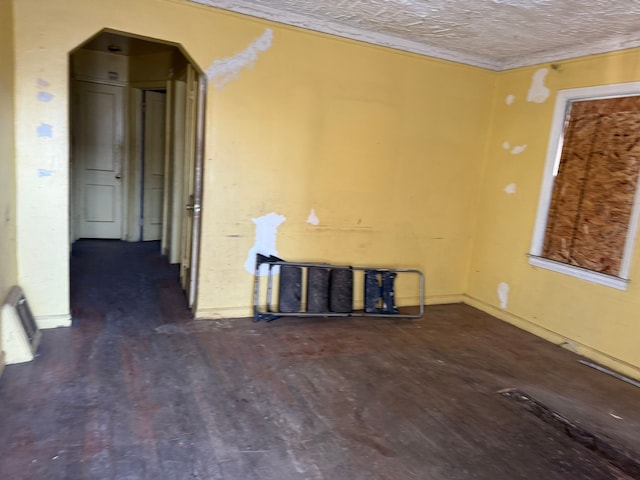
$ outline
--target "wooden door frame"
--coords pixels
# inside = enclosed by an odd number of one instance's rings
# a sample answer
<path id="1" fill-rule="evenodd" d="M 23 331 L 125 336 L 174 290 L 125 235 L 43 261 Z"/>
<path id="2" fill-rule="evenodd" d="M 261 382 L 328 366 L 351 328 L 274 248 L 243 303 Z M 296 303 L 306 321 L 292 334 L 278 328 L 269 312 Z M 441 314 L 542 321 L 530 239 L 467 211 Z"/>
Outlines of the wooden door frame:
<path id="1" fill-rule="evenodd" d="M 128 87 L 129 93 L 128 97 L 129 109 L 130 140 L 129 145 L 129 161 L 127 166 L 126 195 L 126 202 L 125 209 L 126 221 L 123 239 L 132 242 L 142 242 L 142 229 L 140 222 L 142 215 L 142 207 L 143 183 L 141 163 L 144 159 L 141 152 L 144 141 L 143 135 L 144 129 L 142 125 L 143 118 L 142 111 L 143 94 L 145 90 L 165 90 L 168 96 L 169 88 L 167 81 L 155 81 L 153 82 L 131 82 Z"/>
<path id="2" fill-rule="evenodd" d="M 196 143 L 195 147 L 196 151 L 194 164 L 194 195 L 193 216 L 190 275 L 189 281 L 190 285 L 188 299 L 189 306 L 192 310 L 196 310 L 197 298 L 197 291 L 199 268 L 202 221 L 202 209 L 204 169 L 205 127 L 207 93 L 209 81 L 207 75 L 197 69 L 198 77 L 198 93 L 196 113 Z"/>

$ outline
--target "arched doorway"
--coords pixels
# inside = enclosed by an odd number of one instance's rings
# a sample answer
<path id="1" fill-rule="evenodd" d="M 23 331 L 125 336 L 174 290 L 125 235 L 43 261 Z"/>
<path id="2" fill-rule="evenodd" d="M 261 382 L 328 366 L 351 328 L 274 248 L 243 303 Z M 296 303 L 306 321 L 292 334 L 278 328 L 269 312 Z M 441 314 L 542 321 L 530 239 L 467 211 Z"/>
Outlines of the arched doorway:
<path id="1" fill-rule="evenodd" d="M 70 164 L 69 201 L 70 237 L 72 242 L 81 239 L 108 239 L 132 242 L 157 242 L 161 253 L 167 257 L 170 263 L 179 265 L 180 281 L 187 295 L 189 306 L 193 307 L 196 300 L 195 288 L 199 243 L 204 112 L 206 79 L 179 45 L 120 32 L 103 30 L 73 50 L 70 55 Z"/>

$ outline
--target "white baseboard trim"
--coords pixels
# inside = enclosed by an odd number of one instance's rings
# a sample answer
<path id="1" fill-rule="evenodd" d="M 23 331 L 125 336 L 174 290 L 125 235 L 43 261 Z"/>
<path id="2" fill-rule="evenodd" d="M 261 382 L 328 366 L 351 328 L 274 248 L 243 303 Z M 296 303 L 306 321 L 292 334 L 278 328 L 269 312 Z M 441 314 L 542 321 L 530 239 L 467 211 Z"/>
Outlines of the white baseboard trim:
<path id="1" fill-rule="evenodd" d="M 447 304 L 464 303 L 465 296 L 462 294 L 451 294 L 447 295 L 437 295 L 427 296 L 425 299 L 425 305 L 438 305 Z"/>
<path id="2" fill-rule="evenodd" d="M 36 323 L 40 329 L 46 329 L 62 327 L 67 327 L 71 326 L 71 314 L 58 314 L 56 315 L 45 315 L 35 316 Z"/>
<path id="3" fill-rule="evenodd" d="M 216 319 L 253 318 L 253 306 L 247 306 L 241 307 L 237 306 L 235 307 L 204 307 L 196 309 L 194 316 L 197 320 Z M 461 294 L 453 294 L 449 295 L 436 295 L 425 297 L 425 305 L 435 305 L 444 304 L 463 303 L 465 297 Z M 396 300 L 399 306 L 416 306 L 419 302 L 419 297 L 402 297 Z"/>
<path id="4" fill-rule="evenodd" d="M 463 303 L 478 309 L 510 324 L 544 339 L 550 342 L 584 357 L 588 358 L 601 365 L 607 367 L 635 380 L 640 380 L 640 368 L 624 361 L 611 356 L 594 348 L 552 331 L 535 323 L 475 298 L 464 295 Z"/>

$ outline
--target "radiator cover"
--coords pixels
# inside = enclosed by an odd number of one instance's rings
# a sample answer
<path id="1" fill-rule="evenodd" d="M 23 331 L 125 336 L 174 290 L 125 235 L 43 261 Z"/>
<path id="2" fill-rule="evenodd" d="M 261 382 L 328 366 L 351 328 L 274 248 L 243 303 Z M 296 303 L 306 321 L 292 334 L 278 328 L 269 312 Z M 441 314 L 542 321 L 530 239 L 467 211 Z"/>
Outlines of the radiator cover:
<path id="1" fill-rule="evenodd" d="M 19 286 L 14 286 L 10 291 L 2 307 L 1 313 L 2 331 L 1 329 L 2 345 L 2 349 L 5 354 L 5 360 L 6 364 L 11 364 L 27 362 L 33 360 L 37 350 L 41 337 L 41 333 L 35 320 L 32 314 L 23 291 Z"/>

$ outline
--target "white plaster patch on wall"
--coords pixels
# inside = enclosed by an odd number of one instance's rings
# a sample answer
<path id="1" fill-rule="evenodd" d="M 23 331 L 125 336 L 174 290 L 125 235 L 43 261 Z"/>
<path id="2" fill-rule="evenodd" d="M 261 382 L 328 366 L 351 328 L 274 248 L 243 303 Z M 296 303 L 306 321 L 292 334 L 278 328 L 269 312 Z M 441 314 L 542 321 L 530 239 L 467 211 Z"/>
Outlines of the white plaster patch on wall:
<path id="1" fill-rule="evenodd" d="M 209 80 L 213 82 L 215 88 L 220 89 L 227 83 L 237 77 L 243 68 L 253 67 L 260 53 L 266 51 L 272 46 L 273 31 L 268 27 L 263 34 L 259 37 L 244 50 L 233 56 L 215 60 L 206 70 L 206 74 Z"/>
<path id="2" fill-rule="evenodd" d="M 255 274 L 256 260 L 256 255 L 261 254 L 267 256 L 273 255 L 277 257 L 278 253 L 276 248 L 277 232 L 278 227 L 286 220 L 285 216 L 272 212 L 264 216 L 252 219 L 253 222 L 256 226 L 256 233 L 254 245 L 250 249 L 244 265 L 245 270 L 251 274 Z M 263 265 L 259 274 L 261 276 L 268 274 L 268 265 Z"/>
<path id="3" fill-rule="evenodd" d="M 523 152 L 524 152 L 528 145 L 524 144 L 523 145 L 515 146 L 512 148 L 510 152 L 515 155 L 519 154 Z"/>
<path id="4" fill-rule="evenodd" d="M 506 105 L 512 105 L 515 99 L 515 96 L 512 94 L 510 94 L 506 96 L 505 101 Z"/>
<path id="5" fill-rule="evenodd" d="M 505 150 L 509 150 L 511 147 L 509 142 L 508 141 L 504 141 L 502 145 Z"/>
<path id="6" fill-rule="evenodd" d="M 40 91 L 42 92 L 38 92 L 37 97 L 38 100 L 46 103 L 51 101 L 54 97 L 54 95 L 50 93 L 45 91 Z"/>
<path id="7" fill-rule="evenodd" d="M 534 73 L 532 77 L 532 82 L 527 95 L 527 101 L 537 103 L 541 103 L 545 102 L 548 98 L 550 94 L 550 90 L 544 85 L 544 81 L 548 73 L 548 68 L 541 68 Z"/>
<path id="8" fill-rule="evenodd" d="M 315 226 L 319 225 L 320 221 L 314 209 L 312 208 L 310 213 L 306 221 L 310 224 Z"/>
<path id="9" fill-rule="evenodd" d="M 53 126 L 49 124 L 43 123 L 42 123 L 37 127 L 36 132 L 38 137 L 45 137 L 52 138 L 53 136 Z"/>
<path id="10" fill-rule="evenodd" d="M 505 193 L 510 194 L 514 194 L 516 193 L 516 189 L 517 187 L 515 183 L 511 183 L 504 188 Z"/>
<path id="11" fill-rule="evenodd" d="M 498 286 L 497 290 L 498 296 L 500 302 L 500 306 L 502 309 L 506 309 L 508 304 L 508 299 L 510 288 L 508 284 L 504 282 L 501 282 Z"/>

